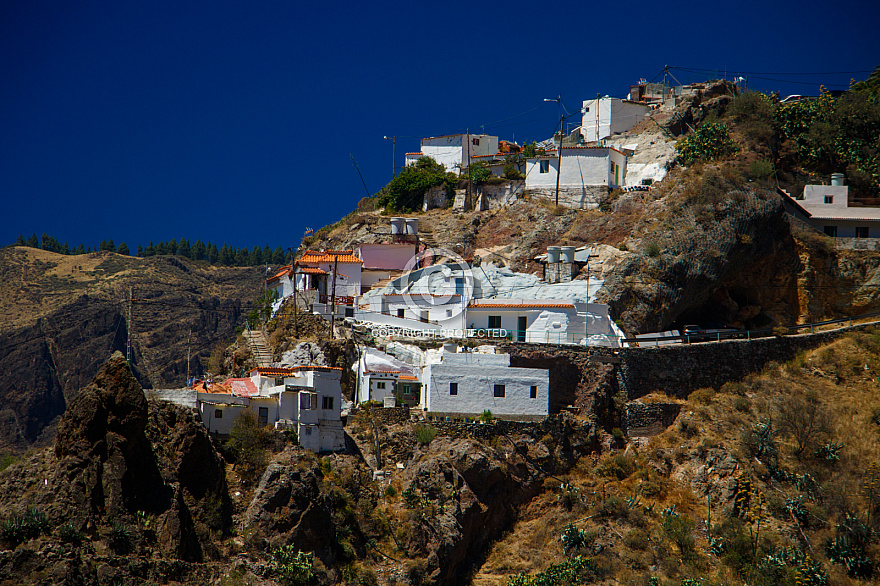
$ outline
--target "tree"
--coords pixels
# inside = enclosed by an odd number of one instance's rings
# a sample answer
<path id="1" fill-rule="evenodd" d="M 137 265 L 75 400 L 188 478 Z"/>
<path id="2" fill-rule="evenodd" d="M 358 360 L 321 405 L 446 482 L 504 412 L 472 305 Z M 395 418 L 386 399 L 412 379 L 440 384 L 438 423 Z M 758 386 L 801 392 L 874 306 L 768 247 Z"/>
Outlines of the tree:
<path id="1" fill-rule="evenodd" d="M 681 157 L 684 164 L 689 165 L 698 160 L 713 160 L 725 156 L 735 154 L 737 150 L 736 144 L 729 138 L 729 129 L 725 124 L 714 122 L 709 122 L 703 124 L 693 133 L 679 140 L 676 145 L 676 149 Z"/>
<path id="2" fill-rule="evenodd" d="M 143 257 L 144 255 L 144 250 L 142 246 L 143 245 L 138 244 L 136 255 L 138 257 Z"/>
<path id="3" fill-rule="evenodd" d="M 26 244 L 28 247 L 35 248 L 39 248 L 39 241 L 35 233 L 33 233 L 31 237 L 28 239 Z"/>
<path id="4" fill-rule="evenodd" d="M 245 410 L 239 416 L 233 425 L 226 445 L 235 460 L 234 468 L 245 483 L 252 483 L 261 475 L 268 461 L 267 447 L 270 441 L 270 434 L 266 427 L 260 423 L 253 411 Z"/>
<path id="5" fill-rule="evenodd" d="M 192 257 L 191 256 L 191 249 L 190 244 L 188 239 L 181 238 L 178 243 L 178 255 L 188 258 Z"/>
<path id="6" fill-rule="evenodd" d="M 828 436 L 831 430 L 831 422 L 827 413 L 814 392 L 809 392 L 804 395 L 794 395 L 781 399 L 777 405 L 777 423 L 780 430 L 794 439 L 795 443 L 795 454 L 799 457 L 818 441 Z"/>
<path id="7" fill-rule="evenodd" d="M 423 156 L 419 158 L 416 164 L 404 167 L 401 171 L 377 196 L 379 205 L 395 211 L 415 211 L 421 209 L 425 193 L 431 188 L 437 186 L 445 186 L 450 196 L 458 179 L 453 173 L 447 173 L 444 166 L 438 163 L 432 158 Z"/>
<path id="8" fill-rule="evenodd" d="M 469 180 L 475 184 L 480 185 L 484 184 L 493 174 L 486 163 L 482 161 L 478 161 L 471 164 L 468 169 L 468 174 Z"/>
<path id="9" fill-rule="evenodd" d="M 279 246 L 274 249 L 272 256 L 272 263 L 280 266 L 285 264 L 285 255 L 283 249 Z"/>
<path id="10" fill-rule="evenodd" d="M 126 243 L 122 242 L 118 247 L 116 252 L 121 255 L 130 255 L 130 251 Z"/>
<path id="11" fill-rule="evenodd" d="M 21 233 L 19 235 L 16 240 L 15 245 L 18 246 L 27 246 L 26 241 Z"/>
<path id="12" fill-rule="evenodd" d="M 172 238 L 166 245 L 167 254 L 176 255 L 178 254 L 178 242 Z"/>
<path id="13" fill-rule="evenodd" d="M 220 254 L 216 245 L 217 244 L 209 243 L 208 248 L 207 254 L 208 262 L 212 264 L 216 264 L 219 260 Z"/>
<path id="14" fill-rule="evenodd" d="M 206 258 L 207 250 L 205 245 L 201 242 L 202 241 L 198 239 L 193 245 L 191 249 L 191 257 L 195 260 L 203 260 Z"/>

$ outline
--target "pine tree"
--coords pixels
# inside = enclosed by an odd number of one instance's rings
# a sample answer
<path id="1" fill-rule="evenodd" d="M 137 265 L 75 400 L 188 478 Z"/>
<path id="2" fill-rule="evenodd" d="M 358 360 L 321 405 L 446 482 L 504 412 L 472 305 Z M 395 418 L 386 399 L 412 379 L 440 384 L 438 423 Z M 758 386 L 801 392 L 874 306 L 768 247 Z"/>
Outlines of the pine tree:
<path id="1" fill-rule="evenodd" d="M 195 260 L 203 260 L 206 258 L 207 250 L 205 245 L 198 239 L 193 245 L 191 249 L 191 257 Z"/>
<path id="2" fill-rule="evenodd" d="M 167 247 L 165 243 L 161 241 L 155 245 L 155 253 L 157 256 L 162 255 L 166 255 L 167 253 Z"/>
<path id="3" fill-rule="evenodd" d="M 246 248 L 239 248 L 235 253 L 234 265 L 239 267 L 248 266 L 249 254 Z"/>
<path id="4" fill-rule="evenodd" d="M 273 262 L 272 257 L 272 251 L 267 242 L 267 244 L 263 247 L 262 254 L 263 263 L 268 264 Z"/>
<path id="5" fill-rule="evenodd" d="M 144 250 L 142 246 L 143 245 L 138 244 L 136 256 L 139 257 L 143 257 L 144 255 Z"/>
<path id="6" fill-rule="evenodd" d="M 175 255 L 178 254 L 178 244 L 176 240 L 172 238 L 167 244 L 166 247 L 167 254 Z"/>
<path id="7" fill-rule="evenodd" d="M 282 248 L 279 246 L 275 248 L 272 257 L 272 263 L 280 266 L 285 264 L 285 254 Z"/>
<path id="8" fill-rule="evenodd" d="M 39 240 L 34 232 L 31 237 L 27 240 L 27 246 L 33 248 L 40 248 L 39 244 Z"/>
<path id="9" fill-rule="evenodd" d="M 85 254 L 86 250 L 83 243 L 81 242 L 79 246 L 75 249 L 74 254 L 80 255 L 81 254 Z"/>
<path id="10" fill-rule="evenodd" d="M 111 252 L 116 252 L 116 246 L 113 240 L 112 239 L 108 239 L 107 244 L 107 248 L 105 249 Z"/>
<path id="11" fill-rule="evenodd" d="M 152 240 L 151 239 L 148 245 L 145 249 L 144 252 L 144 256 L 146 257 L 150 257 L 155 255 L 155 247 Z"/>
<path id="12" fill-rule="evenodd" d="M 190 258 L 191 256 L 191 249 L 190 244 L 188 239 L 181 238 L 178 243 L 178 249 L 177 254 L 183 257 Z"/>
<path id="13" fill-rule="evenodd" d="M 26 241 L 21 233 L 19 235 L 16 240 L 15 245 L 18 246 L 26 246 Z"/>
<path id="14" fill-rule="evenodd" d="M 251 251 L 248 257 L 248 262 L 249 266 L 258 266 L 263 264 L 262 251 L 260 247 L 255 245 Z"/>
<path id="15" fill-rule="evenodd" d="M 122 242 L 117 249 L 116 252 L 121 255 L 126 255 L 126 256 L 130 255 L 129 247 L 125 244 L 127 243 Z"/>
<path id="16" fill-rule="evenodd" d="M 209 263 L 213 264 L 217 264 L 219 260 L 219 252 L 216 244 L 210 243 L 210 241 L 207 247 L 208 248 L 207 255 Z"/>

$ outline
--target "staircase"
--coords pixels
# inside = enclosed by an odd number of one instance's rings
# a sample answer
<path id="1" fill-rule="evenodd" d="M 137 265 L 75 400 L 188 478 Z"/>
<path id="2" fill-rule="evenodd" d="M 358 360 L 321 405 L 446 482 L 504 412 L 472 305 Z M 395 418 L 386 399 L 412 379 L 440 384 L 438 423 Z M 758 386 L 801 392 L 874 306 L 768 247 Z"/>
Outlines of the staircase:
<path id="1" fill-rule="evenodd" d="M 261 331 L 253 331 L 248 328 L 243 334 L 251 349 L 257 366 L 263 368 L 272 366 L 273 362 L 273 355 L 265 336 Z"/>

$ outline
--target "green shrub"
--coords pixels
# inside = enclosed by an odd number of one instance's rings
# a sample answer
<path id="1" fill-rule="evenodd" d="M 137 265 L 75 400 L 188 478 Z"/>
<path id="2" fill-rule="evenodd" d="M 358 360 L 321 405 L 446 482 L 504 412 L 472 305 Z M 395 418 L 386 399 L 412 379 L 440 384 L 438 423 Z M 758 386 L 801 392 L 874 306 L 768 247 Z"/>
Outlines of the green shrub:
<path id="1" fill-rule="evenodd" d="M 111 526 L 109 533 L 110 540 L 115 543 L 126 544 L 130 542 L 132 534 L 130 528 L 124 523 L 120 521 L 114 521 Z"/>
<path id="2" fill-rule="evenodd" d="M 724 124 L 716 122 L 710 122 L 702 125 L 693 133 L 679 140 L 676 145 L 676 149 L 685 165 L 689 165 L 698 160 L 713 160 L 725 156 L 735 154 L 737 150 L 735 143 L 730 139 L 728 127 Z"/>
<path id="3" fill-rule="evenodd" d="M 674 513 L 665 515 L 661 524 L 662 529 L 673 543 L 675 543 L 684 558 L 688 558 L 693 554 L 695 541 L 693 534 L 695 523 L 691 518 L 682 515 Z"/>
<path id="4" fill-rule="evenodd" d="M 16 461 L 16 457 L 10 453 L 4 453 L 0 455 L 0 471 L 5 470 L 9 466 Z"/>
<path id="5" fill-rule="evenodd" d="M 620 480 L 627 478 L 635 471 L 636 467 L 634 460 L 629 456 L 622 454 L 616 454 L 602 461 L 596 469 L 597 475 L 609 477 L 615 477 Z"/>
<path id="6" fill-rule="evenodd" d="M 273 559 L 270 563 L 270 569 L 279 582 L 285 586 L 304 586 L 312 583 L 314 576 L 313 564 L 315 554 L 298 551 L 293 545 L 286 545 L 275 550 L 272 554 Z"/>
<path id="7" fill-rule="evenodd" d="M 436 437 L 438 430 L 433 426 L 425 424 L 420 424 L 415 427 L 415 438 L 418 443 L 424 445 L 428 444 Z"/>
<path id="8" fill-rule="evenodd" d="M 559 564 L 552 565 L 544 571 L 534 575 L 522 573 L 507 578 L 506 586 L 570 586 L 589 583 L 591 578 L 595 576 L 597 569 L 596 563 L 590 558 L 577 556 Z"/>
<path id="9" fill-rule="evenodd" d="M 5 519 L 0 525 L 0 536 L 9 543 L 16 545 L 30 539 L 35 538 L 42 534 L 47 533 L 51 530 L 51 526 L 47 517 L 43 512 L 35 508 L 29 508 L 25 513 Z"/>
<path id="10" fill-rule="evenodd" d="M 765 159 L 760 159 L 752 162 L 749 167 L 749 175 L 754 178 L 759 179 L 765 179 L 774 174 L 775 170 L 773 162 Z"/>
<path id="11" fill-rule="evenodd" d="M 226 447 L 234 458 L 235 468 L 244 483 L 253 483 L 260 477 L 268 462 L 268 452 L 267 448 L 271 439 L 270 433 L 259 421 L 254 413 L 246 409 L 236 420 L 230 432 L 230 436 L 226 443 Z"/>
<path id="12" fill-rule="evenodd" d="M 391 485 L 390 485 L 385 489 L 384 493 L 387 498 L 396 498 L 397 494 L 397 492 L 395 488 Z"/>
<path id="13" fill-rule="evenodd" d="M 493 416 L 492 412 L 488 409 L 485 409 L 481 414 L 479 418 L 479 421 L 486 423 L 490 422 L 493 420 Z"/>
<path id="14" fill-rule="evenodd" d="M 646 245 L 645 252 L 649 257 L 655 258 L 660 256 L 661 249 L 658 243 L 650 242 Z"/>
<path id="15" fill-rule="evenodd" d="M 84 540 L 84 534 L 76 528 L 76 526 L 71 523 L 66 523 L 59 528 L 59 536 L 62 542 L 78 545 Z"/>
<path id="16" fill-rule="evenodd" d="M 743 413 L 747 413 L 751 411 L 751 400 L 746 397 L 740 396 L 734 400 L 734 408 L 738 411 Z"/>
<path id="17" fill-rule="evenodd" d="M 391 182 L 376 195 L 377 204 L 389 211 L 401 212 L 421 210 L 424 196 L 429 189 L 436 186 L 444 186 L 447 191 L 447 195 L 452 196 L 458 179 L 456 175 L 448 172 L 443 166 L 429 157 L 421 157 L 415 165 L 405 166 Z"/>

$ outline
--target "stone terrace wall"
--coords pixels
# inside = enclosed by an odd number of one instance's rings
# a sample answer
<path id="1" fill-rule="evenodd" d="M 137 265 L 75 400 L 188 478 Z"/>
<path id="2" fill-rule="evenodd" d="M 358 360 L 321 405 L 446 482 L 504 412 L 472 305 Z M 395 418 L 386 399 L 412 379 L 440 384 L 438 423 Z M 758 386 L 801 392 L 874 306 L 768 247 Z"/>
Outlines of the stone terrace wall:
<path id="1" fill-rule="evenodd" d="M 658 347 L 613 349 L 593 347 L 589 349 L 570 345 L 555 346 L 521 343 L 509 343 L 501 345 L 500 350 L 511 354 L 511 365 L 550 369 L 551 389 L 551 413 L 558 411 L 562 402 L 578 403 L 581 399 L 575 389 L 587 387 L 586 378 L 603 379 L 613 386 L 619 382 L 625 391 L 627 400 L 631 401 L 658 390 L 673 396 L 684 398 L 697 388 L 710 387 L 717 388 L 729 381 L 736 381 L 761 370 L 771 361 L 784 362 L 794 357 L 799 351 L 811 349 L 830 342 L 849 332 L 862 330 L 875 324 L 863 324 L 820 333 L 750 340 L 731 340 L 714 343 L 703 343 L 686 345 L 672 344 Z M 615 361 L 619 358 L 619 364 L 602 364 L 591 360 L 611 356 Z M 580 376 L 570 372 L 573 368 L 581 370 Z M 613 366 L 613 372 L 601 373 Z M 616 394 L 616 389 L 611 388 L 611 394 Z"/>
<path id="2" fill-rule="evenodd" d="M 681 406 L 674 403 L 657 403 L 645 404 L 636 402 L 626 404 L 626 422 L 627 434 L 632 437 L 647 437 L 655 435 L 661 432 L 672 424 L 680 412 Z"/>
<path id="3" fill-rule="evenodd" d="M 404 423 L 410 421 L 410 408 L 404 405 L 388 408 L 373 406 L 360 406 L 357 411 L 352 413 L 350 417 L 355 416 L 357 412 L 369 410 L 373 420 L 378 425 L 388 425 Z"/>

